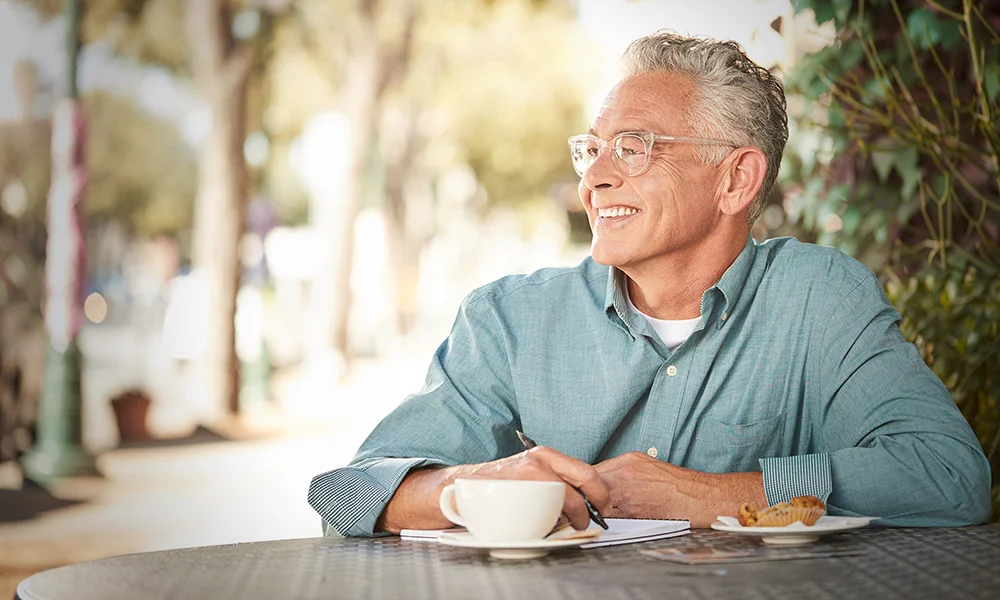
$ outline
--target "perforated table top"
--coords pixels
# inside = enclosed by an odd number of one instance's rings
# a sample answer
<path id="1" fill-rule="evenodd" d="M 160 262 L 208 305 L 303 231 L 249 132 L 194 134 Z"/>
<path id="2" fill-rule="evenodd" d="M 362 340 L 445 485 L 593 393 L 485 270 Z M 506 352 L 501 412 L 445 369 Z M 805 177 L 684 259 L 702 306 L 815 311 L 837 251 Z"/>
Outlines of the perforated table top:
<path id="1" fill-rule="evenodd" d="M 826 537 L 818 543 L 832 548 L 861 550 L 858 556 L 707 566 L 689 566 L 664 562 L 638 554 L 639 549 L 706 545 L 747 546 L 756 543 L 719 532 L 697 530 L 689 536 L 640 544 L 553 553 L 544 558 L 517 562 L 499 561 L 477 551 L 397 538 L 361 539 L 315 538 L 174 550 L 116 557 L 45 571 L 23 581 L 18 589 L 18 600 L 214 599 L 218 600 L 368 598 L 509 600 L 601 598 L 621 600 L 663 598 L 779 598 L 806 599 L 874 597 L 995 598 L 1000 590 L 1000 525 L 947 529 L 869 529 Z"/>

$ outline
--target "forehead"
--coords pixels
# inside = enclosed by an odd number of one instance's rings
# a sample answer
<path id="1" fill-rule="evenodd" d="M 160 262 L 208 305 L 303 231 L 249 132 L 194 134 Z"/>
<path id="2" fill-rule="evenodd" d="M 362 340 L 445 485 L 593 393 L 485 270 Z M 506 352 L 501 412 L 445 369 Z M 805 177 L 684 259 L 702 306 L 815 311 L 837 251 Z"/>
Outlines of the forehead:
<path id="1" fill-rule="evenodd" d="M 607 138 L 622 131 L 652 131 L 656 133 L 675 135 L 689 133 L 686 117 L 686 112 L 694 96 L 694 84 L 690 77 L 682 73 L 656 71 L 626 78 L 621 81 L 609 92 L 593 122 L 591 131 L 601 137 Z"/>

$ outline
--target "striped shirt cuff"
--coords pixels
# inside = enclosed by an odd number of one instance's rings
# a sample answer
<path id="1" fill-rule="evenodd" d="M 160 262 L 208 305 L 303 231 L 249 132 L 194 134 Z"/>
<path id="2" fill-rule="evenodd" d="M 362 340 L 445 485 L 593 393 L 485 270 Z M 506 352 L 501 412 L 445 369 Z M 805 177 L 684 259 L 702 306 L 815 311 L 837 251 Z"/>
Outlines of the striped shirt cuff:
<path id="1" fill-rule="evenodd" d="M 770 505 L 788 501 L 793 497 L 807 495 L 815 496 L 825 503 L 832 491 L 832 480 L 829 453 L 814 454 L 776 458 L 763 458 L 758 460 L 762 469 L 765 494 Z"/>
<path id="2" fill-rule="evenodd" d="M 376 521 L 405 475 L 413 468 L 431 464 L 441 464 L 437 461 L 420 458 L 406 459 L 388 458 L 377 461 L 362 469 L 348 467 L 327 472 L 313 478 L 308 492 L 308 503 L 322 518 L 326 525 L 323 532 L 329 535 L 331 529 L 342 536 L 373 536 Z"/>

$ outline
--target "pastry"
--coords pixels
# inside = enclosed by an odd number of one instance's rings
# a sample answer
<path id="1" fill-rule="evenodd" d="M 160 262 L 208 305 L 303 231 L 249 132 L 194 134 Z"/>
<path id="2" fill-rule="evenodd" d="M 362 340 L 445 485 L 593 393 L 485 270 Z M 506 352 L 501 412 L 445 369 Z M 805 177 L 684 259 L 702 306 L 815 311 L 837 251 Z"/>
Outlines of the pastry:
<path id="1" fill-rule="evenodd" d="M 755 526 L 757 519 L 757 511 L 751 504 L 744 504 L 740 506 L 738 513 L 738 519 L 740 524 L 745 527 Z"/>
<path id="2" fill-rule="evenodd" d="M 825 513 L 826 505 L 815 496 L 799 496 L 793 498 L 788 502 L 781 502 L 758 511 L 751 504 L 744 504 L 739 508 L 738 519 L 741 525 L 745 527 L 783 527 L 799 521 L 808 526 L 812 526 Z"/>

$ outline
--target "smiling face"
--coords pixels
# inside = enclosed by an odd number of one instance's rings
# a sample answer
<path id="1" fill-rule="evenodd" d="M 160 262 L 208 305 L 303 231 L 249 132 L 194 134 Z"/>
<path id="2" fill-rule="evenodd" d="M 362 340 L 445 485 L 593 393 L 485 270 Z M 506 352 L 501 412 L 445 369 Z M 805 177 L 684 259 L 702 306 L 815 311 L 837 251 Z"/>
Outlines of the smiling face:
<path id="1" fill-rule="evenodd" d="M 654 143 L 649 169 L 637 177 L 625 177 L 615 168 L 609 152 L 603 152 L 584 174 L 579 185 L 579 193 L 593 232 L 592 255 L 595 261 L 627 270 L 648 265 L 672 254 L 709 243 L 708 237 L 723 216 L 716 203 L 719 175 L 716 168 L 702 164 L 697 153 L 698 148 L 691 143 Z M 680 136 L 694 136 L 684 113 L 694 96 L 694 84 L 687 75 L 665 72 L 651 72 L 624 79 L 609 93 L 593 123 L 591 133 L 607 141 L 620 132 L 628 131 Z"/>

